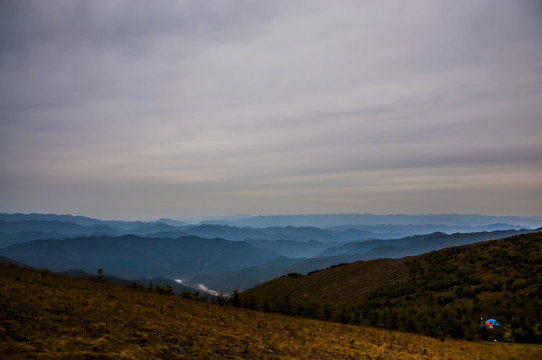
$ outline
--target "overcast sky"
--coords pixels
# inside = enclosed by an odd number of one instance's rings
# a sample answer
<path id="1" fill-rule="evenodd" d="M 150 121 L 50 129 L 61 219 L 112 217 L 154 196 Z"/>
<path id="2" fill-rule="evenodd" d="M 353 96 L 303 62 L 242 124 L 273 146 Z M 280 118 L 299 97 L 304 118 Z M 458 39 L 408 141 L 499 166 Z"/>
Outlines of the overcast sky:
<path id="1" fill-rule="evenodd" d="M 389 1 L 222 1 L 48 1 L 1 1 L 0 8 L 0 212 L 70 213 L 108 219 L 154 219 L 165 216 L 175 218 L 196 215 L 334 213 L 481 213 L 491 215 L 542 215 L 542 2 L 537 0 Z"/>

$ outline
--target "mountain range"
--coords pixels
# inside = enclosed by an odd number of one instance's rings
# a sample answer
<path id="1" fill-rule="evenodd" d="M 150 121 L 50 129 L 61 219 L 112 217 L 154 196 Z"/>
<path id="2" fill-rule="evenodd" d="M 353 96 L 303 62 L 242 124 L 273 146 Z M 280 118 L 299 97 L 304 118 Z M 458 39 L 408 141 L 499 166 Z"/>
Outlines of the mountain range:
<path id="1" fill-rule="evenodd" d="M 176 239 L 162 238 L 145 238 L 132 235 L 125 235 L 120 237 L 100 236 L 38 240 L 8 246 L 0 250 L 1 255 L 36 268 L 45 268 L 61 271 L 77 268 L 91 273 L 102 267 L 107 273 L 127 278 L 150 277 L 164 277 L 172 279 L 184 279 L 200 274 L 216 273 L 235 270 L 266 262 L 278 256 L 270 251 L 253 248 L 245 242 L 187 236 Z"/>
<path id="2" fill-rule="evenodd" d="M 218 292 L 229 293 L 235 289 L 243 290 L 288 273 L 305 273 L 342 263 L 381 258 L 396 258 L 415 255 L 438 249 L 535 231 L 501 223 L 481 226 L 505 230 L 447 234 L 442 232 L 387 239 L 375 239 L 378 229 L 398 234 L 422 228 L 428 230 L 440 227 L 433 225 L 371 225 L 368 231 L 361 225 L 348 226 L 344 225 L 327 228 L 314 227 L 272 226 L 261 228 L 213 224 L 191 225 L 168 219 L 152 222 L 103 221 L 89 218 L 68 215 L 14 214 L 0 214 L 0 255 L 36 268 L 46 268 L 56 271 L 65 271 L 77 269 L 90 273 L 101 267 L 109 275 L 130 279 L 158 277 L 183 280 L 185 285 L 197 288 L 201 285 Z M 336 215 L 333 219 L 352 220 L 353 216 Z M 454 225 L 442 225 L 448 230 L 455 229 Z M 300 219 L 312 218 L 307 215 Z"/>
<path id="3" fill-rule="evenodd" d="M 59 239 L 77 236 L 94 236 L 105 235 L 112 236 L 131 235 L 176 238 L 188 235 L 211 238 L 217 237 L 229 240 L 246 240 L 250 239 L 308 241 L 315 240 L 325 242 L 347 242 L 359 240 L 382 239 L 398 239 L 407 236 L 429 234 L 435 232 L 445 233 L 490 231 L 516 229 L 530 229 L 542 226 L 542 218 L 530 217 L 493 217 L 478 215 L 372 215 L 318 215 L 266 216 L 239 218 L 234 217 L 227 221 L 217 220 L 203 221 L 199 224 L 189 224 L 182 221 L 163 218 L 156 221 L 123 221 L 101 220 L 81 216 L 46 214 L 0 214 L 0 247 L 31 240 L 52 238 Z M 248 222 L 255 226 L 247 226 Z"/>
<path id="4" fill-rule="evenodd" d="M 542 224 L 542 218 L 538 217 L 496 216 L 491 216 L 475 214 L 435 214 L 413 215 L 396 214 L 390 215 L 360 214 L 308 214 L 306 215 L 281 215 L 257 216 L 242 218 L 228 222 L 229 225 L 259 227 L 279 226 L 314 227 L 323 227 L 328 228 L 333 226 L 354 225 L 425 225 L 430 224 L 454 226 L 482 226 L 497 223 L 505 223 L 517 225 L 523 227 L 540 227 Z"/>

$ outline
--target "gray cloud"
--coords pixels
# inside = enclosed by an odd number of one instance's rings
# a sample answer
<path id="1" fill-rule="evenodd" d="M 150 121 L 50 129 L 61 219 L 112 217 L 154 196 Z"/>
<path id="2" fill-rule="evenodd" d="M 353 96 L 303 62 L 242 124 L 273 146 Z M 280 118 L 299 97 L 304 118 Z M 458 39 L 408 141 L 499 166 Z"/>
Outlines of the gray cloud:
<path id="1" fill-rule="evenodd" d="M 525 215 L 542 213 L 541 163 L 542 65 L 542 8 L 538 1 L 423 1 L 353 2 L 301 1 L 254 2 L 236 1 L 137 2 L 129 1 L 90 2 L 85 1 L 3 2 L 0 20 L 0 150 L 2 211 L 53 211 L 119 218 L 199 215 L 209 213 L 383 212 L 391 213 L 466 212 Z"/>

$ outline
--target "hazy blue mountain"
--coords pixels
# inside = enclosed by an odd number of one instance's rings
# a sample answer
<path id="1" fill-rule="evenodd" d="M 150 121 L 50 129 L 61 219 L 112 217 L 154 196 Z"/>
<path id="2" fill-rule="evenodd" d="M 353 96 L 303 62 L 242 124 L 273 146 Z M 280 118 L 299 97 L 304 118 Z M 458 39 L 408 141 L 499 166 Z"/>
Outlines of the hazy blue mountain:
<path id="1" fill-rule="evenodd" d="M 68 237 L 78 237 L 94 235 L 104 235 L 117 236 L 131 234 L 145 236 L 151 233 L 179 231 L 180 227 L 161 222 L 145 222 L 103 221 L 86 218 L 82 221 L 77 217 L 73 217 L 70 215 L 50 215 L 31 214 L 27 215 L 21 214 L 2 214 L 4 219 L 10 220 L 0 220 L 0 247 L 4 247 L 11 244 L 40 239 L 62 239 Z M 75 219 L 82 223 L 87 223 L 83 225 L 78 223 L 58 220 L 59 219 Z"/>
<path id="2" fill-rule="evenodd" d="M 198 225 L 221 225 L 232 226 L 236 226 L 236 224 L 235 223 L 231 221 L 221 220 L 203 220 L 205 221 L 198 222 L 197 226 Z"/>
<path id="3" fill-rule="evenodd" d="M 218 237 L 230 240 L 237 240 L 258 239 L 274 241 L 277 240 L 283 240 L 300 241 L 305 242 L 315 240 L 325 242 L 332 242 L 348 241 L 364 239 L 369 235 L 375 235 L 366 231 L 355 229 L 350 229 L 342 231 L 335 231 L 313 227 L 294 227 L 290 226 L 284 227 L 253 228 L 249 227 L 236 227 L 224 225 L 201 224 L 203 225 L 193 225 L 178 228 L 182 233 L 201 237 L 212 238 Z M 159 233 L 160 238 L 166 234 L 175 235 L 174 231 L 167 231 Z"/>
<path id="4" fill-rule="evenodd" d="M 0 232 L 5 233 L 16 233 L 28 231 L 53 232 L 72 235 L 108 234 L 109 235 L 118 235 L 118 231 L 111 227 L 100 223 L 87 226 L 85 226 L 69 222 L 40 220 L 5 221 L 0 220 Z"/>
<path id="5" fill-rule="evenodd" d="M 178 220 L 174 220 L 167 218 L 161 218 L 155 221 L 157 223 L 162 223 L 178 227 L 183 226 L 189 225 L 189 224 L 183 221 Z"/>
<path id="6" fill-rule="evenodd" d="M 182 231 L 161 231 L 159 232 L 146 234 L 145 237 L 156 238 L 169 238 L 176 239 L 182 237 L 192 235 L 186 233 Z M 232 239 L 228 239 L 226 240 L 230 240 Z"/>
<path id="7" fill-rule="evenodd" d="M 282 239 L 286 239 L 298 241 L 307 241 L 314 240 L 328 242 L 348 241 L 357 240 L 365 236 L 364 232 L 356 229 L 350 229 L 346 231 L 336 232 L 327 229 L 323 229 L 316 227 L 302 227 L 287 226 L 283 227 L 270 227 L 257 229 L 266 234 Z"/>
<path id="8" fill-rule="evenodd" d="M 154 222 L 132 221 L 131 221 L 106 220 L 108 221 L 103 221 L 103 224 L 105 224 L 114 228 L 126 234 L 127 233 L 134 233 L 137 229 L 145 226 L 151 224 L 155 223 Z"/>
<path id="9" fill-rule="evenodd" d="M 520 227 L 506 224 L 494 224 L 478 227 L 470 227 L 427 225 L 377 225 L 367 226 L 363 225 L 353 226 L 339 226 L 328 229 L 323 229 L 315 227 L 295 227 L 291 226 L 259 228 L 243 227 L 236 227 L 225 225 L 215 225 L 206 224 L 202 225 L 181 227 L 183 233 L 203 237 L 211 238 L 218 237 L 230 240 L 239 240 L 256 239 L 273 241 L 278 240 L 288 240 L 302 242 L 306 242 L 314 240 L 322 242 L 347 242 L 374 239 L 397 239 L 419 234 L 429 234 L 435 232 L 453 233 L 457 230 L 467 230 L 471 232 L 491 231 L 496 230 L 520 229 Z M 174 236 L 174 232 L 166 232 Z M 162 237 L 166 234 L 162 233 L 158 236 Z"/>
<path id="10" fill-rule="evenodd" d="M 234 227 L 226 225 L 221 225 L 201 224 L 203 225 L 187 226 L 182 228 L 182 231 L 191 235 L 209 238 L 213 238 L 218 237 L 230 240 L 244 240 L 248 238 L 258 238 L 264 236 L 266 234 L 258 229 Z M 281 238 L 276 235 L 275 239 Z"/>
<path id="11" fill-rule="evenodd" d="M 262 227 L 260 228 L 275 226 L 304 226 L 326 228 L 334 226 L 347 225 L 424 225 L 429 224 L 455 226 L 483 226 L 498 223 L 506 223 L 520 226 L 533 228 L 542 226 L 542 217 L 536 217 L 492 216 L 473 214 L 438 214 L 416 215 L 404 215 L 400 214 L 394 215 L 354 214 L 318 214 L 316 215 L 278 215 L 247 217 L 247 218 L 236 220 L 235 224 L 241 226 Z"/>
<path id="12" fill-rule="evenodd" d="M 224 219 L 206 221 L 199 225 L 188 225 L 184 222 L 164 218 L 157 221 L 144 222 L 140 221 L 103 221 L 80 216 L 45 214 L 0 214 L 0 233 L 25 233 L 9 238 L 0 236 L 0 246 L 36 239 L 75 237 L 94 235 L 122 235 L 131 234 L 149 237 L 179 237 L 187 234 L 209 238 L 223 238 L 229 240 L 261 239 L 266 240 L 287 240 L 307 242 L 314 240 L 325 242 L 347 242 L 374 239 L 397 239 L 412 235 L 427 234 L 438 231 L 446 233 L 516 229 L 520 226 L 500 223 L 473 226 L 469 225 L 423 224 L 392 224 L 338 225 L 327 228 L 324 226 L 334 222 L 359 221 L 371 222 L 380 221 L 444 221 L 469 219 L 474 222 L 480 219 L 491 220 L 496 218 L 477 215 L 426 215 L 422 216 L 394 215 L 350 214 L 277 216 L 244 218 L 235 216 Z M 235 226 L 230 225 L 243 220 L 264 224 L 268 219 L 270 223 L 315 223 L 315 226 L 269 226 L 265 227 Z M 220 222 L 231 224 L 225 225 Z"/>
<path id="13" fill-rule="evenodd" d="M 9 246 L 0 250 L 1 255 L 37 268 L 43 267 L 57 271 L 62 271 L 76 268 L 93 273 L 99 268 L 103 268 L 107 273 L 125 278 L 156 277 L 164 277 L 172 279 L 185 279 L 203 273 L 216 273 L 235 270 L 265 263 L 279 255 L 269 250 L 256 249 L 245 242 L 219 239 L 208 239 L 191 236 L 177 239 L 151 238 L 144 238 L 132 235 L 119 237 L 110 237 L 106 236 L 74 238 L 61 240 L 54 239 L 33 241 Z"/>
<path id="14" fill-rule="evenodd" d="M 367 234 L 364 238 L 360 237 L 360 239 L 399 239 L 407 236 L 428 234 L 436 232 L 443 232 L 449 234 L 460 232 L 464 233 L 490 231 L 515 229 L 518 230 L 524 228 L 524 227 L 517 225 L 513 225 L 501 223 L 497 223 L 493 224 L 476 226 L 460 226 L 428 224 L 422 225 L 343 225 L 330 227 L 329 230 L 336 231 L 347 231 L 353 229 L 364 231 Z"/>
<path id="15" fill-rule="evenodd" d="M 86 226 L 66 222 L 29 220 L 23 221 L 0 222 L 0 247 L 31 240 L 54 238 L 59 239 L 92 235 L 122 235 L 131 234 L 148 237 L 175 238 L 188 235 L 210 238 L 223 238 L 229 240 L 241 240 L 256 239 L 273 241 L 278 240 L 287 240 L 299 242 L 309 242 L 314 240 L 322 242 L 346 242 L 364 240 L 371 238 L 386 238 L 380 234 L 361 229 L 348 228 L 344 230 L 338 230 L 322 229 L 314 227 L 279 227 L 257 228 L 205 224 L 201 225 L 176 226 L 159 222 L 153 222 L 149 223 L 139 222 L 126 223 L 110 222 Z M 307 247 L 307 251 L 311 252 L 311 247 Z M 395 233 L 396 238 L 401 233 Z"/>
<path id="16" fill-rule="evenodd" d="M 269 249 L 282 256 L 290 258 L 301 258 L 312 257 L 324 250 L 332 246 L 336 246 L 336 243 L 326 243 L 314 240 L 308 241 L 276 240 L 253 239 L 249 239 L 245 241 L 256 248 L 265 249 Z"/>
<path id="17" fill-rule="evenodd" d="M 501 231 L 470 233 L 463 233 L 447 234 L 440 232 L 424 235 L 418 235 L 392 240 L 373 240 L 347 243 L 338 247 L 330 247 L 320 252 L 315 256 L 322 257 L 333 256 L 343 254 L 365 254 L 368 258 L 362 260 L 368 260 L 380 257 L 391 257 L 415 255 L 452 246 L 463 245 L 487 240 L 498 239 L 520 234 L 532 232 L 540 230 L 505 230 Z M 380 249 L 376 251 L 373 249 Z"/>
<path id="18" fill-rule="evenodd" d="M 61 239 L 66 238 L 71 236 L 67 234 L 60 234 L 53 231 L 49 232 L 39 231 L 23 231 L 16 233 L 0 233 L 0 248 L 8 246 L 14 244 L 22 243 L 34 240 L 41 239 Z"/>
<path id="19" fill-rule="evenodd" d="M 204 216 L 184 217 L 180 219 L 190 224 L 195 225 L 208 222 L 208 220 L 211 224 L 226 225 L 230 225 L 234 223 L 238 220 L 243 219 L 250 217 L 250 215 L 242 214 L 236 214 L 238 215 L 215 216 Z M 234 225 L 237 226 L 239 225 Z"/>
<path id="20" fill-rule="evenodd" d="M 84 227 L 89 227 L 95 225 L 107 226 L 108 228 L 112 228 L 120 230 L 132 230 L 147 225 L 151 225 L 157 223 L 161 223 L 176 226 L 184 226 L 188 225 L 186 222 L 164 218 L 154 221 L 145 222 L 139 221 L 128 221 L 106 220 L 101 220 L 82 216 L 47 214 L 39 214 L 35 213 L 29 214 L 23 214 L 19 213 L 13 214 L 0 213 L 0 221 L 26 221 L 33 220 L 38 221 L 71 223 L 83 226 Z"/>
<path id="21" fill-rule="evenodd" d="M 14 214 L 0 213 L 0 220 L 5 221 L 25 221 L 29 220 L 50 221 L 54 221 L 67 222 L 76 224 L 84 226 L 95 225 L 103 222 L 100 220 L 82 216 L 63 215 L 51 214 L 36 214 L 38 213 L 24 214 L 18 213 Z"/>
<path id="22" fill-rule="evenodd" d="M 126 233 L 130 233 L 135 235 L 144 236 L 154 233 L 159 232 L 172 232 L 179 231 L 180 226 L 176 226 L 165 223 L 159 222 L 155 222 L 151 223 L 145 223 L 135 228 L 123 231 Z"/>

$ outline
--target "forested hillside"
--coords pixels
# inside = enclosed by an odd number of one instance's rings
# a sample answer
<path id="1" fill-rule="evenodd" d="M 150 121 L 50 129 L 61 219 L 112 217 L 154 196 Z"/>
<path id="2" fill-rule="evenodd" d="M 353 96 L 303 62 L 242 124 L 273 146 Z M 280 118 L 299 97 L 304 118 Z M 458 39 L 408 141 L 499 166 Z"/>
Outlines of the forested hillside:
<path id="1" fill-rule="evenodd" d="M 242 292 L 243 306 L 303 316 L 335 320 L 352 324 L 361 324 L 396 330 L 420 333 L 436 337 L 451 337 L 467 339 L 496 339 L 519 342 L 542 342 L 542 233 L 535 233 L 469 245 L 445 249 L 418 256 L 394 260 L 384 259 L 343 265 L 311 273 L 306 276 L 294 273 Z M 489 317 L 498 319 L 502 325 L 490 333 L 479 327 L 480 319 Z"/>

